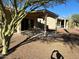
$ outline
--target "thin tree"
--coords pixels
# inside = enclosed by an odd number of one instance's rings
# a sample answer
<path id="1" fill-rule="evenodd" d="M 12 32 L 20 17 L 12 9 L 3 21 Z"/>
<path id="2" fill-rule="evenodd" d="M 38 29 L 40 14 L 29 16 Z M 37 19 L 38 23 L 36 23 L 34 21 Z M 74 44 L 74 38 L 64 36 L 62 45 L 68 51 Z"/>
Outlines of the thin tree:
<path id="1" fill-rule="evenodd" d="M 79 14 L 73 14 L 71 17 L 76 26 L 79 26 Z"/>
<path id="2" fill-rule="evenodd" d="M 1 28 L 0 33 L 1 36 L 3 49 L 2 50 L 2 54 L 7 54 L 8 52 L 9 45 L 10 43 L 10 39 L 13 34 L 14 33 L 17 26 L 22 20 L 26 15 L 28 12 L 31 12 L 40 7 L 45 6 L 45 7 L 53 5 L 51 6 L 53 6 L 64 3 L 67 1 L 65 0 L 0 0 L 0 8 L 1 14 L 0 18 L 1 16 L 0 23 L 0 30 Z M 27 10 L 28 8 L 29 10 L 30 11 Z"/>

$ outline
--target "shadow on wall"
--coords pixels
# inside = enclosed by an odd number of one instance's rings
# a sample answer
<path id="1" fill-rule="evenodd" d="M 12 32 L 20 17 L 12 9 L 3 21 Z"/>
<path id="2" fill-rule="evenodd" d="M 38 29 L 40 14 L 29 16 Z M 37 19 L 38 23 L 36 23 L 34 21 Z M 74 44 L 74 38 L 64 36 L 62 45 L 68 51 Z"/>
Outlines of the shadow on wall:
<path id="1" fill-rule="evenodd" d="M 44 29 L 44 27 L 45 25 L 39 22 L 38 23 L 38 27 L 42 29 L 43 31 Z M 48 29 L 48 25 L 46 25 L 47 31 Z"/>

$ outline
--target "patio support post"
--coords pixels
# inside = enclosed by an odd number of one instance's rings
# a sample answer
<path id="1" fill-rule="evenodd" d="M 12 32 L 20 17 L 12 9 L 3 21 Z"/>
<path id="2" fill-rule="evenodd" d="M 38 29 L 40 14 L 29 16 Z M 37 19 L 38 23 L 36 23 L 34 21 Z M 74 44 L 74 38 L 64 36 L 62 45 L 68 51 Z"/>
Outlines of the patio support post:
<path id="1" fill-rule="evenodd" d="M 44 36 L 47 36 L 47 13 L 44 18 L 45 23 L 44 24 Z"/>
<path id="2" fill-rule="evenodd" d="M 58 18 L 56 18 L 56 23 L 55 34 L 57 33 L 57 26 Z"/>
<path id="3" fill-rule="evenodd" d="M 37 21 L 36 23 L 37 19 L 36 18 L 34 21 L 34 29 L 36 29 L 36 28 L 37 23 L 36 25 Z"/>
<path id="4" fill-rule="evenodd" d="M 29 30 L 31 27 L 31 20 L 29 18 L 28 22 L 29 26 Z"/>
<path id="5" fill-rule="evenodd" d="M 64 30 L 66 27 L 66 20 L 64 20 Z"/>

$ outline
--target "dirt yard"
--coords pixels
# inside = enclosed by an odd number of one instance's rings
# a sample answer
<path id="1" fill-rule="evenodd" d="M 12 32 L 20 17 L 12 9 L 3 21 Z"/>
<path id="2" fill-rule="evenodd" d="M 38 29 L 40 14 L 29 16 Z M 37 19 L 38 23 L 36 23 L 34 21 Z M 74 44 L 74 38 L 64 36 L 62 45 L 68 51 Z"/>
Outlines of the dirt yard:
<path id="1" fill-rule="evenodd" d="M 12 53 L 5 57 L 4 59 L 51 59 L 51 54 L 54 49 L 59 50 L 59 52 L 63 55 L 64 59 L 79 59 L 79 46 L 76 46 L 72 48 L 68 45 L 63 43 L 64 42 L 53 42 L 49 43 L 40 41 L 37 41 L 33 42 L 23 45 L 19 47 Z"/>
<path id="2" fill-rule="evenodd" d="M 55 38 L 53 38 L 53 41 L 46 41 L 38 40 L 34 41 L 36 40 L 28 42 L 27 41 L 28 40 L 24 40 L 28 37 L 25 35 L 17 35 L 19 36 L 15 35 L 14 34 L 13 40 L 11 45 L 11 49 L 13 46 L 13 48 L 10 53 L 6 56 L 2 58 L 0 58 L 1 59 L 51 59 L 51 55 L 53 50 L 58 50 L 60 53 L 64 58 L 65 59 L 79 59 L 79 43 L 78 45 L 79 40 L 79 36 L 75 37 L 77 36 L 70 35 L 74 37 L 70 37 L 68 34 L 67 36 L 65 35 L 61 37 Z M 26 42 L 23 43 L 22 41 L 26 41 Z M 71 40 L 70 42 L 70 39 L 73 39 L 73 41 Z M 65 40 L 66 39 L 68 40 Z"/>

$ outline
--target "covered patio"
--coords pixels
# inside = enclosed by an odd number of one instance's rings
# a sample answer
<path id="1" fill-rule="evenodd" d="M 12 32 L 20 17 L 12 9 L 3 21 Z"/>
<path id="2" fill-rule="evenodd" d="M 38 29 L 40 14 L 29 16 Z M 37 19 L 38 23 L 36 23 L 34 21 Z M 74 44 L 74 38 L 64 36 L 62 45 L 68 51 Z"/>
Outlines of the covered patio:
<path id="1" fill-rule="evenodd" d="M 54 13 L 47 10 L 37 10 L 39 11 L 34 11 L 30 13 L 29 12 L 19 25 L 18 27 L 17 25 L 17 32 L 20 33 L 23 31 L 27 30 L 31 30 L 32 31 L 37 30 L 38 32 L 39 29 L 44 31 L 45 35 L 48 28 L 47 22 L 47 18 L 48 16 L 52 17 L 56 19 L 56 18 L 59 16 Z M 38 18 L 44 19 L 43 20 L 44 23 L 40 23 L 38 22 Z M 41 29 L 41 27 L 42 27 L 42 28 Z"/>
<path id="2" fill-rule="evenodd" d="M 68 29 L 68 21 L 69 20 L 65 19 L 58 18 L 57 23 L 57 29 L 61 28 Z"/>

